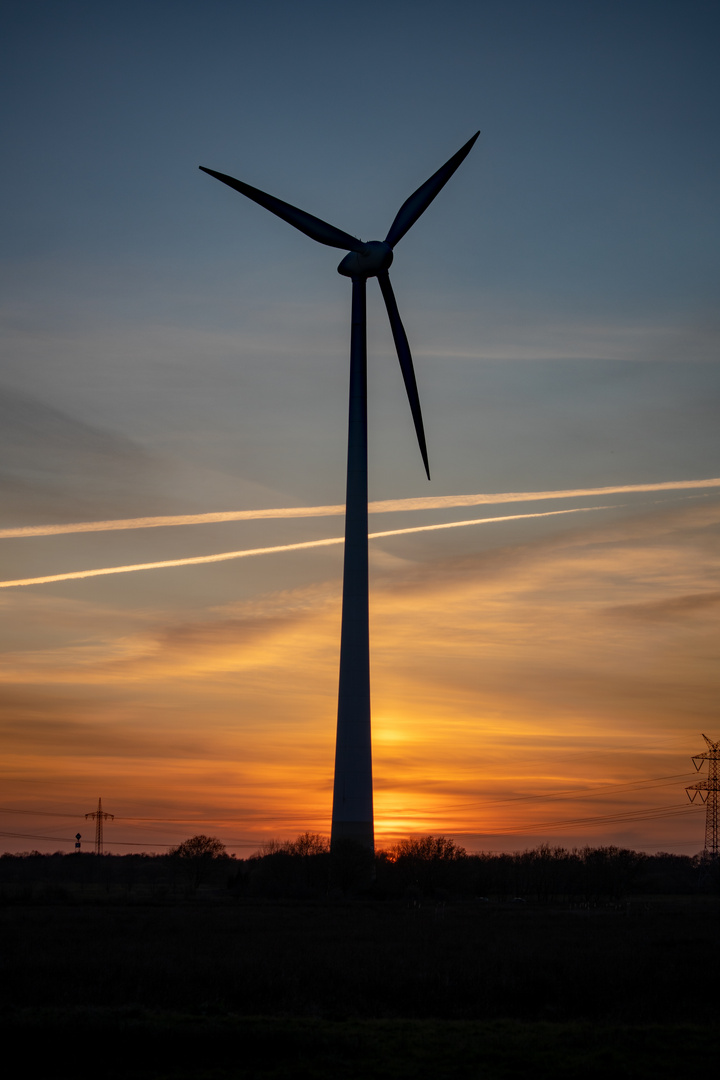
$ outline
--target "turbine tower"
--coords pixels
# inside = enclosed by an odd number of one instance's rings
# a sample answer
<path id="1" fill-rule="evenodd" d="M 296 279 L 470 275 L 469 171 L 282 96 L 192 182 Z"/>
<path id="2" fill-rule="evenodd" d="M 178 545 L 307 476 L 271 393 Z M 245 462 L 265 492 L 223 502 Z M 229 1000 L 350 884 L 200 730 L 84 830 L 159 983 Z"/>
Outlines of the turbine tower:
<path id="1" fill-rule="evenodd" d="M 319 243 L 349 252 L 338 265 L 338 273 L 351 279 L 352 293 L 348 451 L 340 663 L 331 848 L 341 841 L 350 840 L 373 852 L 374 842 L 369 653 L 368 581 L 367 387 L 366 308 L 366 281 L 376 276 L 385 304 L 426 473 L 430 480 L 428 457 L 421 410 L 410 349 L 388 275 L 394 248 L 420 217 L 472 149 L 479 131 L 403 203 L 384 240 L 364 242 L 297 208 L 228 175 L 200 167 L 204 171 L 255 202 Z"/>
<path id="2" fill-rule="evenodd" d="M 687 787 L 686 791 L 692 803 L 696 797 L 699 793 L 702 802 L 706 803 L 706 822 L 704 852 L 714 858 L 718 857 L 718 792 L 720 788 L 720 781 L 718 775 L 718 763 L 720 759 L 720 741 L 715 742 L 703 734 L 709 751 L 696 755 L 692 759 L 697 772 L 706 760 L 708 764 L 708 777 L 694 785 Z"/>

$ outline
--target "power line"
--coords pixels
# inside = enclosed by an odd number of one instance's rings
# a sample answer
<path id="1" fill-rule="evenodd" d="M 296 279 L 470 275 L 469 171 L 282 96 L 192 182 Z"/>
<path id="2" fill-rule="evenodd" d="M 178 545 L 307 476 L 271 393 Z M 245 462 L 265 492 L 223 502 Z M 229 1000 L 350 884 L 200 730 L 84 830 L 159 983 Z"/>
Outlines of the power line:
<path id="1" fill-rule="evenodd" d="M 689 772 L 627 782 L 623 784 L 613 784 L 589 790 L 569 789 L 511 797 L 505 799 L 484 801 L 483 806 L 498 806 L 514 802 L 565 798 L 582 800 L 620 792 L 626 790 L 642 790 L 652 785 L 671 787 L 675 785 L 660 782 L 686 778 L 693 775 Z M 237 818 L 194 818 L 190 817 L 172 818 L 115 815 L 115 820 L 126 823 L 144 823 L 220 825 L 242 824 Z M 58 817 L 75 820 L 83 814 L 63 812 L 0 807 L 0 812 L 51 817 Z M 448 804 L 448 809 L 477 806 L 477 800 L 470 802 Z"/>
<path id="2" fill-rule="evenodd" d="M 646 820 L 655 820 L 679 816 L 685 816 L 694 812 L 692 808 L 670 804 L 666 806 L 644 808 L 634 811 L 626 811 L 619 814 L 570 819 L 559 819 L 529 824 L 509 830 L 503 830 L 502 835 L 512 835 L 541 830 L 594 827 L 602 825 L 639 822 Z"/>
<path id="3" fill-rule="evenodd" d="M 517 796 L 513 796 L 505 799 L 483 801 L 483 806 L 499 806 L 515 802 L 539 800 L 560 799 L 574 799 L 578 801 L 633 790 L 645 790 L 653 786 L 664 787 L 674 787 L 674 784 L 660 782 L 686 778 L 693 775 L 687 772 L 680 774 L 646 779 L 592 789 L 562 789 L 558 791 Z M 448 809 L 468 807 L 474 807 L 478 805 L 477 799 L 470 802 L 448 804 Z"/>
<path id="4" fill-rule="evenodd" d="M 62 843 L 74 843 L 74 838 L 70 839 L 65 837 L 48 836 L 36 834 L 27 834 L 21 833 L 0 831 L 0 836 L 8 838 L 22 839 L 41 840 Z"/>

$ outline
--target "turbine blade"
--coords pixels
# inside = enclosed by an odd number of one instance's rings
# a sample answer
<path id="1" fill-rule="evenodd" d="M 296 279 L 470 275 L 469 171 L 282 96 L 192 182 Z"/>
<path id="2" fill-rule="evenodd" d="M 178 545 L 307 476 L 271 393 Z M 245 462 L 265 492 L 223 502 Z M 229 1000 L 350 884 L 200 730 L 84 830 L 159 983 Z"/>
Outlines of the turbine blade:
<path id="1" fill-rule="evenodd" d="M 200 166 L 201 170 L 219 180 L 268 210 L 317 242 L 346 251 L 365 252 L 365 245 L 360 240 L 308 213 L 228 175 Z"/>
<path id="2" fill-rule="evenodd" d="M 406 334 L 399 313 L 394 295 L 387 272 L 382 272 L 377 276 L 389 318 L 391 328 L 417 435 L 419 446 L 428 480 L 430 480 L 429 466 L 422 415 L 411 354 Z"/>
<path id="3" fill-rule="evenodd" d="M 479 130 L 472 138 L 417 190 L 409 197 L 400 209 L 389 231 L 385 242 L 393 247 L 397 244 L 427 208 L 469 153 L 480 133 Z"/>

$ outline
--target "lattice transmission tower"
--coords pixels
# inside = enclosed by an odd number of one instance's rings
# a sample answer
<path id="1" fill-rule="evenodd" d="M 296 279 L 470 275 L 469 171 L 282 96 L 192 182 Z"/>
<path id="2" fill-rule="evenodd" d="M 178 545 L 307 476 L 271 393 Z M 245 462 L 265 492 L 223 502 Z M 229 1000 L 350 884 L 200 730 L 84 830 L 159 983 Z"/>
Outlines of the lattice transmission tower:
<path id="1" fill-rule="evenodd" d="M 718 774 L 718 763 L 720 759 L 720 741 L 714 742 L 703 733 L 709 751 L 693 756 L 692 760 L 698 772 L 706 760 L 708 763 L 708 778 L 690 786 L 685 789 L 692 803 L 699 793 L 702 802 L 706 803 L 706 823 L 704 852 L 714 857 L 718 857 L 718 792 L 720 785 Z"/>
<path id="2" fill-rule="evenodd" d="M 103 853 L 103 821 L 109 819 L 114 820 L 114 815 L 110 813 L 103 811 L 101 798 L 98 798 L 98 810 L 84 814 L 86 819 L 94 819 L 96 823 L 95 834 L 95 853 L 99 855 Z"/>

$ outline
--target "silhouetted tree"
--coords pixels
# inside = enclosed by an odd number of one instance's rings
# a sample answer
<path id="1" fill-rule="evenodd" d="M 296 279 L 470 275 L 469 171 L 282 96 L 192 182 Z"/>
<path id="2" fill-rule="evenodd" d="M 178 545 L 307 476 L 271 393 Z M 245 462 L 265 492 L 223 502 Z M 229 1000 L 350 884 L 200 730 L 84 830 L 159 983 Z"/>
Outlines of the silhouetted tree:
<path id="1" fill-rule="evenodd" d="M 290 854 L 304 857 L 308 857 L 325 854 L 330 850 L 329 840 L 319 834 L 315 833 L 306 832 L 298 836 L 295 841 L 289 842 L 286 849 Z"/>
<path id="2" fill-rule="evenodd" d="M 442 836 L 437 837 L 430 836 L 402 840 L 390 850 L 396 861 L 401 858 L 410 858 L 421 861 L 454 860 L 465 857 L 467 851 L 450 838 Z"/>
<path id="3" fill-rule="evenodd" d="M 431 835 L 425 837 L 402 840 L 390 850 L 389 854 L 407 890 L 418 890 L 422 893 L 427 893 L 433 890 L 453 890 L 457 888 L 461 874 L 467 860 L 467 852 L 452 839 L 443 836 L 435 837 Z"/>
<path id="4" fill-rule="evenodd" d="M 597 902 L 602 898 L 616 900 L 630 892 L 632 884 L 645 858 L 643 854 L 627 849 L 622 849 L 611 845 L 597 848 L 585 847 L 582 852 L 585 891 L 586 899 L 590 902 Z"/>
<path id="5" fill-rule="evenodd" d="M 267 840 L 255 855 L 251 856 L 242 872 L 243 886 L 247 885 L 252 893 L 259 895 L 300 897 L 325 893 L 328 887 L 329 840 L 319 834 L 305 832 L 292 841 Z"/>
<path id="6" fill-rule="evenodd" d="M 199 834 L 192 837 L 170 850 L 169 855 L 182 861 L 182 865 L 194 888 L 198 887 L 202 881 L 207 879 L 215 860 L 227 858 L 226 847 L 219 839 Z"/>

